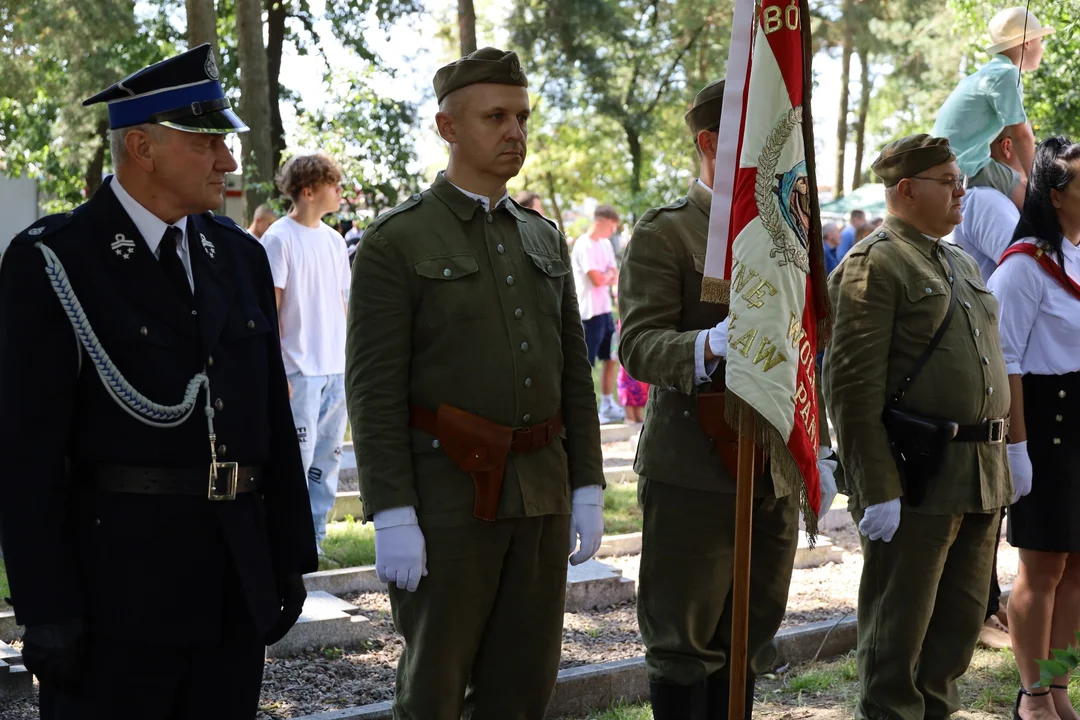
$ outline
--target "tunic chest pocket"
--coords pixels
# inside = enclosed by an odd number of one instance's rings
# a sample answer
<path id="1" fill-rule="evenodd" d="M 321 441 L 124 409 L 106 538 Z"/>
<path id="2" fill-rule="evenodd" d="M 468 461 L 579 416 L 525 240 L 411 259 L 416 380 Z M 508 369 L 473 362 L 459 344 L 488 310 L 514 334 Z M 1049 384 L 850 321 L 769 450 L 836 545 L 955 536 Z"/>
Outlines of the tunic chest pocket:
<path id="1" fill-rule="evenodd" d="M 973 295 L 977 299 L 971 305 L 981 304 L 987 317 L 993 322 L 997 322 L 998 307 L 998 302 L 990 290 L 986 288 L 982 281 L 974 278 L 965 278 L 967 283 L 974 291 Z M 958 299 L 965 308 L 969 307 L 962 297 Z"/>
<path id="2" fill-rule="evenodd" d="M 919 336 L 924 334 L 929 339 L 945 317 L 948 309 L 951 287 L 944 278 L 933 276 L 928 276 L 908 282 L 905 286 L 907 304 L 901 311 L 910 324 L 909 328 Z"/>
<path id="3" fill-rule="evenodd" d="M 485 318 L 493 313 L 494 309 L 488 300 L 489 296 L 484 290 L 483 281 L 476 258 L 470 254 L 454 254 L 421 259 L 414 262 L 414 271 L 421 280 L 422 299 L 419 315 L 428 326 L 433 327 L 459 322 Z"/>
<path id="4" fill-rule="evenodd" d="M 126 319 L 110 319 L 99 323 L 95 322 L 93 326 L 94 331 L 105 341 L 107 350 L 110 345 L 119 344 L 127 348 L 143 346 L 153 346 L 171 349 L 177 347 L 179 340 L 177 333 L 169 326 L 160 322 L 142 321 L 132 318 Z"/>
<path id="5" fill-rule="evenodd" d="M 560 257 L 532 250 L 525 250 L 526 254 L 539 271 L 536 275 L 536 285 L 539 305 L 542 312 L 547 315 L 556 316 L 561 315 L 564 277 L 569 274 L 569 270 Z"/>
<path id="6" fill-rule="evenodd" d="M 238 342 L 262 336 L 271 330 L 270 321 L 258 306 L 247 306 L 231 310 L 221 336 L 223 342 Z"/>

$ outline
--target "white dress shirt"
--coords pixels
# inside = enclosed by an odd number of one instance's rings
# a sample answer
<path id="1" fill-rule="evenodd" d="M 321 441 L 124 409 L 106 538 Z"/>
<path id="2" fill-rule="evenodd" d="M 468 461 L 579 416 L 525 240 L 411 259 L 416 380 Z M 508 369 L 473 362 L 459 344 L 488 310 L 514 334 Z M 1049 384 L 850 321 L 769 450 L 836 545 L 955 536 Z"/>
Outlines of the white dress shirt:
<path id="1" fill-rule="evenodd" d="M 110 187 L 118 200 L 133 222 L 149 248 L 156 258 L 160 259 L 160 245 L 168 224 L 141 205 L 125 190 L 117 178 L 113 175 Z M 174 225 L 182 233 L 176 250 L 184 267 L 193 293 L 194 285 L 187 233 L 188 220 L 186 216 Z"/>
<path id="2" fill-rule="evenodd" d="M 492 211 L 490 204 L 490 199 L 486 196 L 470 192 L 450 182 L 450 184 L 466 196 L 480 203 L 486 213 Z M 508 191 L 504 191 L 503 197 L 495 203 L 494 209 L 497 209 L 509 201 L 509 196 Z"/>
<path id="3" fill-rule="evenodd" d="M 989 289 L 995 294 L 1000 306 L 999 328 L 1008 375 L 1062 375 L 1080 370 L 1080 301 L 1045 271 L 1033 257 L 1018 255 L 1008 259 L 998 267 L 988 282 Z M 1063 249 L 1066 275 L 1080 283 L 1080 249 L 1065 239 Z M 1047 254 L 1056 263 L 1054 254 Z"/>
<path id="4" fill-rule="evenodd" d="M 1012 200 L 994 188 L 978 186 L 969 189 L 961 201 L 963 220 L 953 231 L 953 241 L 971 255 L 979 265 L 984 281 L 988 281 L 996 268 L 1001 256 L 1010 244 L 1021 215 Z"/>

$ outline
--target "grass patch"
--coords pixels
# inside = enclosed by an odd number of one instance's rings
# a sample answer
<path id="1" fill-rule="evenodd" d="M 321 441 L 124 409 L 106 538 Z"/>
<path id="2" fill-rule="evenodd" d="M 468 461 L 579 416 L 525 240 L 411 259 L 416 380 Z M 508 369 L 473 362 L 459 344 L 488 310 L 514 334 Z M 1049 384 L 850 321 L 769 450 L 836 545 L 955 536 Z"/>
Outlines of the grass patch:
<path id="1" fill-rule="evenodd" d="M 628 705 L 620 703 L 607 711 L 589 714 L 582 720 L 652 720 L 653 716 L 650 708 L 646 706 L 634 705 Z"/>
<path id="2" fill-rule="evenodd" d="M 327 523 L 327 535 L 323 542 L 322 547 L 326 557 L 320 557 L 319 569 L 322 570 L 371 565 L 375 563 L 374 534 L 374 524 L 362 524 L 350 516 L 343 522 Z"/>
<path id="3" fill-rule="evenodd" d="M 642 531 L 642 512 L 638 504 L 636 483 L 611 483 L 604 492 L 604 508 L 605 534 L 610 535 L 638 532 Z"/>
<path id="4" fill-rule="evenodd" d="M 10 596 L 10 590 L 6 573 L 6 569 L 3 560 L 0 558 L 0 608 L 4 608 L 8 607 L 4 599 Z"/>

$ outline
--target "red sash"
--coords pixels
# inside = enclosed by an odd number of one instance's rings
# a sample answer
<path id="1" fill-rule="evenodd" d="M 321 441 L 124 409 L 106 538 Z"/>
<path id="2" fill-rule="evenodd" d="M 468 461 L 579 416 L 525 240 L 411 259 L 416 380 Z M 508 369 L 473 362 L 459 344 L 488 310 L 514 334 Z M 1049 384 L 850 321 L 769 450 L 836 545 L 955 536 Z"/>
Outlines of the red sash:
<path id="1" fill-rule="evenodd" d="M 1080 285 L 1067 275 L 1065 271 L 1041 248 L 1034 244 L 1024 242 L 1011 245 L 1003 254 L 999 264 L 1012 255 L 1017 254 L 1024 254 L 1034 258 L 1043 269 L 1055 280 L 1080 301 Z"/>

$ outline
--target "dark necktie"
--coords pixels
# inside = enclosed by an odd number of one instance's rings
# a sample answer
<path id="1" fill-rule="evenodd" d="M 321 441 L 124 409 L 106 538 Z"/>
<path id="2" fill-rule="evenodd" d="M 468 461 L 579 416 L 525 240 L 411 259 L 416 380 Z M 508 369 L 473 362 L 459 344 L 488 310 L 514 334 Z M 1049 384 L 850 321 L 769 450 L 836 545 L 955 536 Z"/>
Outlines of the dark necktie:
<path id="1" fill-rule="evenodd" d="M 162 269 L 181 299 L 189 306 L 193 305 L 193 296 L 186 271 L 178 253 L 178 245 L 182 236 L 180 229 L 174 226 L 168 226 L 163 236 L 159 249 L 159 261 Z"/>

